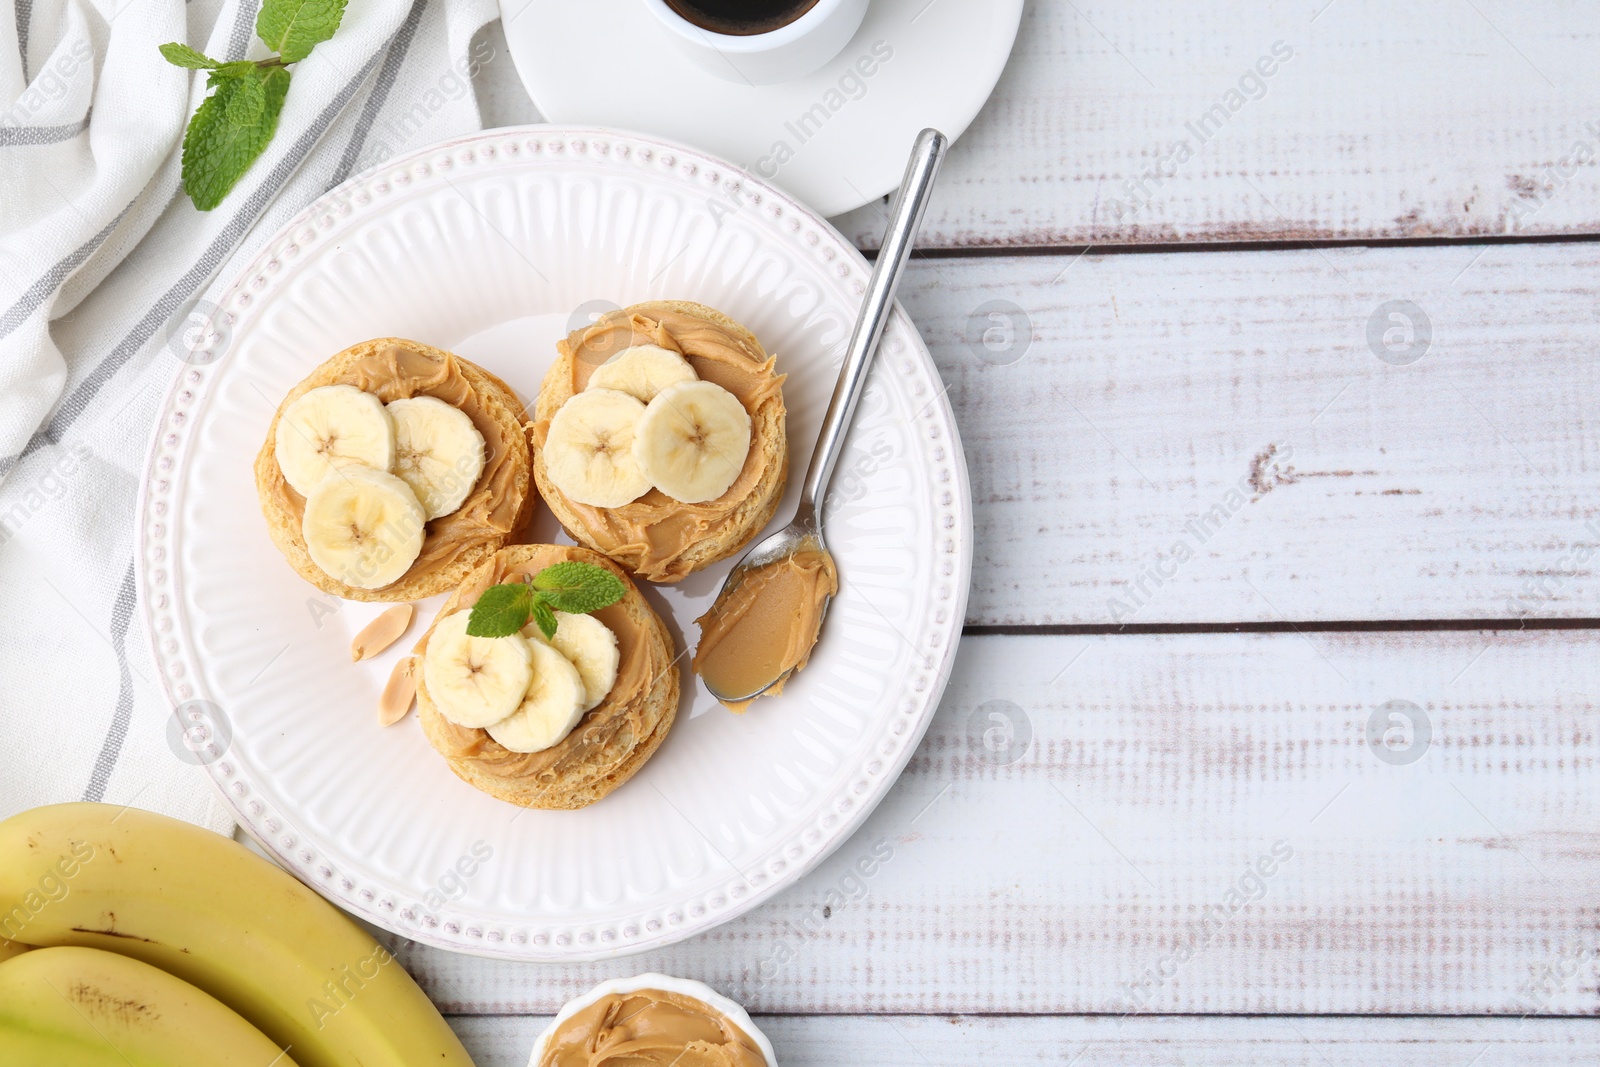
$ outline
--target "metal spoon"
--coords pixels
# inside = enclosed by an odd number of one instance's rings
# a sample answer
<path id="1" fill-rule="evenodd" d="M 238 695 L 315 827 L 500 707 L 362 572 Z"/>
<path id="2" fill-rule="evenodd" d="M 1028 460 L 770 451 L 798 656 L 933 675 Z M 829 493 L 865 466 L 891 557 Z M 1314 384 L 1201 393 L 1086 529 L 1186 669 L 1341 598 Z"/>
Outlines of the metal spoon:
<path id="1" fill-rule="evenodd" d="M 949 139 L 931 127 L 920 132 L 910 158 L 842 366 L 805 479 L 797 511 L 788 526 L 766 538 L 747 553 L 729 574 L 717 598 L 719 607 L 750 571 L 803 551 L 826 551 L 819 502 L 823 499 L 842 448 L 874 354 L 891 313 L 900 276 L 918 230 Z M 752 692 L 736 694 L 720 693 L 707 681 L 707 688 L 719 701 L 732 704 L 753 700 L 789 676 L 787 670 Z M 831 597 L 821 607 L 824 619 Z"/>

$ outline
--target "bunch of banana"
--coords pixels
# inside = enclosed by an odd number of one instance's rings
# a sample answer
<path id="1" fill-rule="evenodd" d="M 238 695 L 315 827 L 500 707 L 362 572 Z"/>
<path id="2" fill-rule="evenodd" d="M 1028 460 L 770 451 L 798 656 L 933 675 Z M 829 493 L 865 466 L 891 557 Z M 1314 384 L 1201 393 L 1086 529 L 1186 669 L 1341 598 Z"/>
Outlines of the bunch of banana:
<path id="1" fill-rule="evenodd" d="M 476 637 L 466 633 L 471 611 L 460 610 L 439 620 L 429 638 L 422 662 L 423 681 L 433 705 L 443 717 L 462 727 L 485 729 L 493 739 L 511 752 L 536 753 L 557 744 L 574 728 L 584 713 L 598 705 L 614 685 L 620 668 L 620 651 L 616 635 L 593 615 L 556 612 L 557 632 L 548 640 L 534 621 L 507 637 Z"/>
<path id="2" fill-rule="evenodd" d="M 380 588 L 402 577 L 421 551 L 425 522 L 460 509 L 485 467 L 485 439 L 465 412 L 435 397 L 422 396 L 383 403 L 377 396 L 347 384 L 312 388 L 286 408 L 275 431 L 274 454 L 286 482 L 306 499 L 301 531 L 311 560 L 327 574 L 357 588 Z"/>
<path id="3" fill-rule="evenodd" d="M 471 1060 L 433 1005 L 383 946 L 293 877 L 229 839 L 183 822 L 131 808 L 81 802 L 37 808 L 0 822 L 0 937 L 32 946 L 82 946 L 134 958 L 190 984 L 236 1012 L 304 1067 L 471 1067 Z M 2 964 L 17 968 L 43 953 L 30 951 Z M 210 1010 L 191 996 L 192 1014 Z M 0 1027 L 14 1028 L 8 1011 Z"/>
<path id="4" fill-rule="evenodd" d="M 9 1067 L 284 1067 L 295 1067 L 293 1058 L 230 1008 L 188 983 L 138 960 L 93 948 L 59 947 L 37 950 L 0 964 L 0 1062 Z"/>
<path id="5" fill-rule="evenodd" d="M 641 345 L 620 352 L 594 371 L 583 391 L 567 400 L 551 419 L 543 454 L 550 480 L 572 501 L 597 507 L 618 507 L 633 501 L 653 487 L 681 503 L 700 503 L 718 498 L 736 482 L 751 446 L 752 420 L 739 399 L 718 384 L 701 380 L 683 356 L 655 345 Z"/>

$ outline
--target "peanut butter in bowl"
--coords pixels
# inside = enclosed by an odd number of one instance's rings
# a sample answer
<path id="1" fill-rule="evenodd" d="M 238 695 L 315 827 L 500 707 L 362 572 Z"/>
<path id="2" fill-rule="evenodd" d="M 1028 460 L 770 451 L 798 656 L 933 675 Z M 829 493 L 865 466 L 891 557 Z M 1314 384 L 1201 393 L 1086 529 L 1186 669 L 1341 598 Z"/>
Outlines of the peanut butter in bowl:
<path id="1" fill-rule="evenodd" d="M 648 974 L 603 983 L 589 993 L 567 1004 L 536 1042 L 528 1067 L 778 1067 L 771 1045 L 742 1008 L 701 983 L 657 974 Z"/>

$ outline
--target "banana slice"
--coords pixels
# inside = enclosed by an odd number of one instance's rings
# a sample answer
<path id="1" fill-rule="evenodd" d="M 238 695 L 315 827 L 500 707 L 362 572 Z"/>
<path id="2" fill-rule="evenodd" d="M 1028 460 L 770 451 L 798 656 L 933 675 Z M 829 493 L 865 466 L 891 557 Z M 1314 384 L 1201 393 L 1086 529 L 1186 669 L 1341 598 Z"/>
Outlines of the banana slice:
<path id="1" fill-rule="evenodd" d="M 302 496 L 308 496 L 337 468 L 356 464 L 387 472 L 394 461 L 395 441 L 393 425 L 379 398 L 347 384 L 314 388 L 300 397 L 284 411 L 277 424 L 274 446 L 276 459 L 286 481 Z"/>
<path id="2" fill-rule="evenodd" d="M 520 705 L 510 716 L 487 727 L 490 737 L 510 751 L 524 753 L 538 752 L 557 744 L 573 729 L 584 713 L 585 685 L 577 667 L 551 645 L 541 641 L 525 642 L 532 650 L 532 680 Z"/>
<path id="3" fill-rule="evenodd" d="M 678 354 L 656 345 L 643 345 L 624 349 L 594 370 L 586 387 L 611 389 L 624 392 L 647 404 L 663 389 L 678 382 L 698 380 L 698 376 L 688 361 Z"/>
<path id="4" fill-rule="evenodd" d="M 470 494 L 487 462 L 485 440 L 466 413 L 443 401 L 426 395 L 391 402 L 385 406 L 394 426 L 395 458 L 391 470 L 412 488 L 430 520 L 456 511 Z"/>
<path id="5" fill-rule="evenodd" d="M 336 469 L 307 495 L 302 522 L 302 534 L 311 560 L 333 579 L 360 589 L 378 589 L 400 579 L 410 568 L 422 549 L 426 516 L 414 493 L 403 481 L 389 473 L 357 464 Z"/>
<path id="6" fill-rule="evenodd" d="M 462 609 L 438 621 L 429 637 L 423 660 L 423 680 L 430 698 L 444 718 L 464 728 L 486 728 L 517 712 L 534 677 L 535 653 L 529 642 L 518 634 L 497 638 L 473 637 L 466 633 L 470 612 Z"/>
<path id="7" fill-rule="evenodd" d="M 651 400 L 637 426 L 632 451 L 639 470 L 664 494 L 682 503 L 698 503 L 718 499 L 739 477 L 751 444 L 751 418 L 735 395 L 710 381 L 682 382 L 665 388 Z"/>
<path id="8" fill-rule="evenodd" d="M 551 420 L 545 446 L 544 457 L 548 473 L 555 486 L 572 501 L 597 507 L 617 507 L 633 501 L 650 489 L 650 481 L 641 473 L 635 459 L 635 427 L 645 410 L 645 405 L 629 394 L 612 389 L 586 389 L 565 402 Z"/>
<path id="9" fill-rule="evenodd" d="M 555 638 L 546 639 L 536 623 L 530 622 L 521 632 L 532 641 L 548 642 L 577 668 L 584 684 L 585 694 L 582 710 L 587 711 L 601 703 L 615 683 L 620 668 L 620 652 L 617 637 L 606 625 L 592 615 L 567 613 L 556 611 L 558 626 Z"/>

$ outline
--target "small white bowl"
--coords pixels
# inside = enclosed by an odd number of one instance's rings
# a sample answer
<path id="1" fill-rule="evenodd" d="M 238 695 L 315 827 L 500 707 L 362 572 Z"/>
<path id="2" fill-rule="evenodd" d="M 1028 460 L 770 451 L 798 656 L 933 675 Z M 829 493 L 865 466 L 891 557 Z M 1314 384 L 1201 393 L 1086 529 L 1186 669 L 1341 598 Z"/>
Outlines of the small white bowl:
<path id="1" fill-rule="evenodd" d="M 766 1060 L 767 1067 L 777 1067 L 777 1061 L 770 1041 L 754 1024 L 743 1008 L 701 982 L 653 973 L 646 973 L 629 978 L 615 979 L 601 983 L 589 992 L 568 1002 L 536 1040 L 529 1061 L 529 1067 L 537 1067 L 546 1045 L 568 1018 L 606 996 L 631 993 L 647 989 L 656 989 L 700 1000 L 724 1015 L 753 1040 Z"/>
<path id="2" fill-rule="evenodd" d="M 856 34 L 867 12 L 869 0 L 820 0 L 793 22 L 763 34 L 733 35 L 712 32 L 680 16 L 663 0 L 643 0 L 680 49 L 702 69 L 722 79 L 739 84 L 770 85 L 807 77 L 832 60 Z"/>

